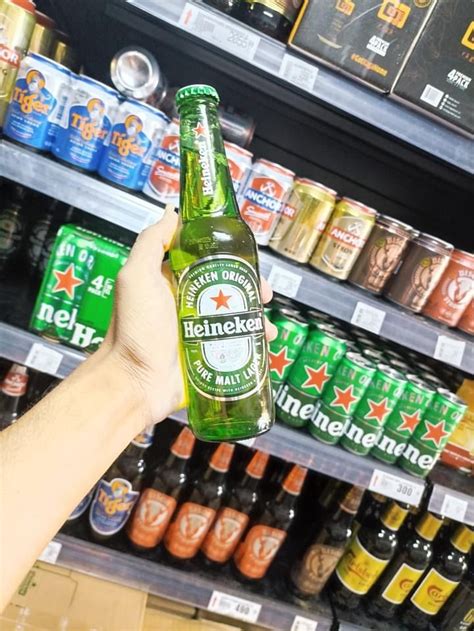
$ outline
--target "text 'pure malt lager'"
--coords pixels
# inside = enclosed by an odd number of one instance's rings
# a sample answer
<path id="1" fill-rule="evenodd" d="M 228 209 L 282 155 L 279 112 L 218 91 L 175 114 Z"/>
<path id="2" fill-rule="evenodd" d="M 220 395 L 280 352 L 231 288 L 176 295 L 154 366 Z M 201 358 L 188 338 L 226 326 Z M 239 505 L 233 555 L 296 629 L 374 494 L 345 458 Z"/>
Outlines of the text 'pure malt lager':
<path id="1" fill-rule="evenodd" d="M 217 116 L 218 94 L 211 86 L 187 86 L 178 91 L 176 99 L 180 115 L 180 153 L 181 167 L 180 212 L 181 222 L 170 253 L 171 265 L 178 281 L 178 309 L 182 354 L 187 386 L 188 416 L 191 427 L 200 439 L 214 441 L 245 439 L 269 430 L 273 422 L 273 409 L 256 246 L 251 230 L 240 217 Z"/>

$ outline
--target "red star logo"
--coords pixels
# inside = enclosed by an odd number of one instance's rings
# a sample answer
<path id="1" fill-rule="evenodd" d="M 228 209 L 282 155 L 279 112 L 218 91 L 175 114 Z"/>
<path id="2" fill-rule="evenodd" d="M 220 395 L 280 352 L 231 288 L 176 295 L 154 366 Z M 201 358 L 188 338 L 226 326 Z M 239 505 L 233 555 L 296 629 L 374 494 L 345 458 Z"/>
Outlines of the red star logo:
<path id="1" fill-rule="evenodd" d="M 198 137 L 204 135 L 205 135 L 206 131 L 205 127 L 203 126 L 201 122 L 199 122 L 195 128 L 193 128 L 194 133 L 196 137 Z"/>
<path id="2" fill-rule="evenodd" d="M 287 350 L 285 346 L 278 353 L 274 353 L 270 352 L 269 354 L 270 366 L 270 370 L 275 370 L 279 377 L 283 377 L 284 372 L 286 367 L 292 363 L 292 360 L 287 358 Z"/>
<path id="3" fill-rule="evenodd" d="M 315 387 L 319 392 L 321 392 L 326 382 L 330 379 L 330 375 L 326 372 L 327 364 L 328 363 L 324 363 L 319 369 L 315 370 L 308 366 L 305 366 L 305 370 L 307 374 L 308 378 L 302 385 L 303 388 Z"/>
<path id="4" fill-rule="evenodd" d="M 403 421 L 402 425 L 400 425 L 399 429 L 398 427 L 399 431 L 408 430 L 411 432 L 413 432 L 415 428 L 421 420 L 420 411 L 416 410 L 413 414 L 407 414 L 403 412 L 400 412 L 400 416 L 402 417 Z"/>
<path id="5" fill-rule="evenodd" d="M 376 403 L 371 400 L 368 401 L 370 408 L 370 412 L 367 414 L 366 419 L 372 418 L 377 420 L 382 425 L 386 417 L 391 411 L 387 404 L 388 402 L 386 396 L 380 403 Z"/>
<path id="6" fill-rule="evenodd" d="M 441 444 L 442 439 L 450 434 L 449 432 L 445 431 L 445 421 L 443 420 L 436 424 L 433 424 L 426 421 L 426 425 L 427 429 L 426 433 L 421 437 L 424 440 L 431 440 L 439 447 Z"/>
<path id="7" fill-rule="evenodd" d="M 344 409 L 346 413 L 350 413 L 350 408 L 352 403 L 357 400 L 357 397 L 353 396 L 353 387 L 354 386 L 350 385 L 344 390 L 335 386 L 334 391 L 336 395 L 336 399 L 332 402 L 331 406 L 340 406 Z"/>
<path id="8" fill-rule="evenodd" d="M 219 294 L 215 297 L 211 297 L 211 300 L 215 301 L 216 305 L 216 312 L 219 308 L 223 307 L 228 309 L 230 308 L 228 304 L 228 302 L 231 297 L 231 295 L 227 296 L 223 294 L 222 290 L 219 290 Z"/>
<path id="9" fill-rule="evenodd" d="M 74 276 L 74 264 L 71 263 L 68 267 L 65 272 L 61 272 L 56 270 L 52 270 L 56 278 L 56 286 L 51 290 L 55 293 L 62 291 L 65 291 L 70 298 L 73 299 L 75 294 L 75 288 L 80 285 L 82 285 L 84 281 Z"/>

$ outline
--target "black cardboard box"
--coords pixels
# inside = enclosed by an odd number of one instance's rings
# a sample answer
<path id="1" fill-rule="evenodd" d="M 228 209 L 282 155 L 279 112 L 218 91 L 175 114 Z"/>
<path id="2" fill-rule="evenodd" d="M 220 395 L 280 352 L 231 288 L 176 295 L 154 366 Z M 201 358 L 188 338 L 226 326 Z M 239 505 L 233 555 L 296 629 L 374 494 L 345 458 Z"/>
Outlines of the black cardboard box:
<path id="1" fill-rule="evenodd" d="M 385 93 L 390 91 L 407 57 L 432 10 L 437 0 L 305 0 L 302 10 L 290 36 L 289 45 L 305 54 L 341 70 Z"/>
<path id="2" fill-rule="evenodd" d="M 394 89 L 394 94 L 416 106 L 436 116 L 470 134 L 474 134 L 474 0 L 439 0 Z"/>

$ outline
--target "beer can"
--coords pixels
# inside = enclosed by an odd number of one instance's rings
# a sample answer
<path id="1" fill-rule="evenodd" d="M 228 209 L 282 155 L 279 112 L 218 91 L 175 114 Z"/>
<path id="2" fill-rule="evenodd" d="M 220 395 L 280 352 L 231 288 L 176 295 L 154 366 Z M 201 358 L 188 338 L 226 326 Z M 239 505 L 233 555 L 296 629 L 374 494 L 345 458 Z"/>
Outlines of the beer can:
<path id="1" fill-rule="evenodd" d="M 369 347 L 362 349 L 361 354 L 368 360 L 376 364 L 383 363 L 386 359 L 382 351 L 380 350 Z"/>
<path id="2" fill-rule="evenodd" d="M 243 148 L 245 148 L 249 146 L 253 138 L 256 126 L 255 120 L 246 114 L 228 110 L 221 106 L 218 109 L 218 116 L 222 134 L 225 140 Z"/>
<path id="3" fill-rule="evenodd" d="M 154 101 L 161 101 L 167 88 L 167 82 L 155 57 L 147 50 L 143 48 L 134 46 L 124 48 L 117 52 L 112 59 L 110 66 L 110 73 L 112 81 L 117 90 L 125 97 L 141 101 L 150 99 L 152 96 Z"/>
<path id="4" fill-rule="evenodd" d="M 36 53 L 48 57 L 52 57 L 53 47 L 56 41 L 56 24 L 52 18 L 39 11 L 35 11 L 36 23 L 29 44 L 28 53 Z"/>
<path id="5" fill-rule="evenodd" d="M 457 328 L 471 335 L 474 335 L 474 299 L 472 299 L 466 308 L 463 314 L 458 323 Z"/>
<path id="6" fill-rule="evenodd" d="M 5 115 L 15 84 L 16 78 L 22 59 L 26 54 L 31 36 L 36 22 L 35 11 L 35 4 L 30 0 L 0 0 L 0 128 L 3 127 Z"/>
<path id="7" fill-rule="evenodd" d="M 312 267 L 340 280 L 347 279 L 354 264 L 366 242 L 374 225 L 377 215 L 376 211 L 361 203 L 348 198 L 344 198 L 338 202 L 322 236 L 309 262 Z"/>
<path id="8" fill-rule="evenodd" d="M 410 239 L 418 234 L 408 225 L 388 216 L 380 215 L 377 219 L 369 237 L 349 276 L 349 282 L 375 294 L 380 294 L 389 278 L 399 262 Z"/>
<path id="9" fill-rule="evenodd" d="M 440 279 L 449 262 L 453 249 L 452 245 L 430 235 L 422 233 L 408 244 L 406 251 L 400 264 L 393 274 L 384 291 L 384 295 L 390 300 L 414 312 L 420 312 L 426 303 L 431 293 Z"/>
<path id="10" fill-rule="evenodd" d="M 117 91 L 91 78 L 81 75 L 73 79 L 70 95 L 66 105 L 52 150 L 53 154 L 58 158 L 82 170 L 89 171 L 96 171 L 100 162 L 105 142 L 112 128 L 112 122 L 115 118 L 119 103 Z"/>
<path id="11" fill-rule="evenodd" d="M 49 151 L 57 135 L 60 121 L 70 94 L 72 78 L 70 71 L 44 56 L 34 53 L 29 53 L 22 61 L 5 119 L 4 128 L 4 134 L 11 139 L 38 150 Z"/>
<path id="12" fill-rule="evenodd" d="M 141 191 L 147 179 L 151 169 L 151 157 L 159 146 L 165 130 L 170 121 L 167 116 L 160 111 L 152 107 L 134 100 L 128 99 L 121 103 L 116 114 L 112 129 L 105 142 L 99 169 L 100 176 L 109 181 L 124 188 L 136 191 Z"/>
<path id="13" fill-rule="evenodd" d="M 144 194 L 153 198 L 164 204 L 172 204 L 177 208 L 179 204 L 180 178 L 180 151 L 179 122 L 177 119 L 173 119 L 165 131 L 161 141 L 152 160 L 152 163 L 148 178 L 143 189 Z"/>
<path id="14" fill-rule="evenodd" d="M 422 312 L 423 314 L 448 326 L 455 327 L 474 296 L 474 254 L 455 249 L 453 252 L 448 265 L 440 280 L 431 294 Z"/>
<path id="15" fill-rule="evenodd" d="M 292 310 L 282 308 L 276 313 L 272 319 L 273 324 L 277 327 L 278 332 L 277 336 L 269 345 L 269 356 L 270 376 L 274 390 L 276 391 L 281 383 L 284 382 L 290 370 L 292 365 L 298 356 L 308 334 L 309 326 L 308 322 L 299 314 Z"/>
<path id="16" fill-rule="evenodd" d="M 288 200 L 284 207 L 279 221 L 270 243 L 270 248 L 292 260 L 302 263 L 307 263 L 323 232 L 334 209 L 336 198 L 335 191 L 311 180 L 303 178 L 296 178 Z"/>
<path id="17" fill-rule="evenodd" d="M 267 246 L 276 227 L 281 212 L 294 180 L 294 172 L 279 165 L 266 160 L 260 159 L 255 162 L 240 190 L 239 203 L 241 215 L 253 231 L 258 244 Z"/>
<path id="18" fill-rule="evenodd" d="M 226 155 L 235 193 L 238 194 L 240 188 L 246 176 L 252 165 L 253 154 L 249 151 L 231 142 L 225 141 L 224 143 Z"/>
<path id="19" fill-rule="evenodd" d="M 69 36 L 65 33 L 61 31 L 56 31 L 56 40 L 53 46 L 52 58 L 58 63 L 68 68 L 72 71 L 78 71 L 78 62 L 76 50 L 71 45 Z"/>

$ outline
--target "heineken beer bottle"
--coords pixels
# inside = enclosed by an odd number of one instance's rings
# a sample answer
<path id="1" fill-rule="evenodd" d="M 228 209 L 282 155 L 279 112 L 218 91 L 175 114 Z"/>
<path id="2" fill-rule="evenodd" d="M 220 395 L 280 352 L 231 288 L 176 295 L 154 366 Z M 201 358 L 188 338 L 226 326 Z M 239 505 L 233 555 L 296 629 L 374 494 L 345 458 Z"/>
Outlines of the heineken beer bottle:
<path id="1" fill-rule="evenodd" d="M 180 224 L 170 253 L 171 265 L 178 282 L 178 314 L 188 405 L 188 416 L 191 427 L 198 438 L 211 441 L 235 440 L 252 437 L 271 429 L 274 418 L 258 267 L 256 243 L 250 229 L 240 216 L 226 157 L 217 115 L 218 94 L 211 86 L 194 85 L 180 89 L 175 97 L 180 114 L 180 157 L 181 161 Z"/>

